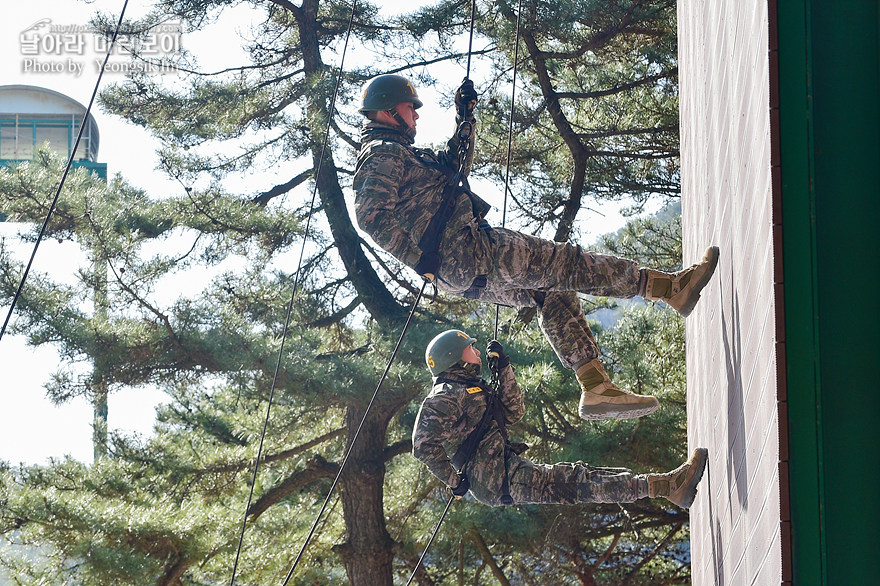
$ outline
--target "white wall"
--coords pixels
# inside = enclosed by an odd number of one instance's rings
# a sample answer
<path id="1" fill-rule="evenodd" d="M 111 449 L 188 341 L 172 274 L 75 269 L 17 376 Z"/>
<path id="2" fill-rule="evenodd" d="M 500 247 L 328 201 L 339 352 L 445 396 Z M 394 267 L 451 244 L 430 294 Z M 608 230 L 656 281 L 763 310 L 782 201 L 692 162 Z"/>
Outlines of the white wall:
<path id="1" fill-rule="evenodd" d="M 777 408 L 776 308 L 774 292 L 773 215 L 771 168 L 770 80 L 767 2 L 760 0 L 678 0 L 678 17 L 681 105 L 682 190 L 685 262 L 695 262 L 708 244 L 717 244 L 722 251 L 716 274 L 687 323 L 688 399 L 689 446 L 708 446 L 711 460 L 691 513 L 693 584 L 702 586 L 782 584 L 779 466 L 779 431 Z"/>

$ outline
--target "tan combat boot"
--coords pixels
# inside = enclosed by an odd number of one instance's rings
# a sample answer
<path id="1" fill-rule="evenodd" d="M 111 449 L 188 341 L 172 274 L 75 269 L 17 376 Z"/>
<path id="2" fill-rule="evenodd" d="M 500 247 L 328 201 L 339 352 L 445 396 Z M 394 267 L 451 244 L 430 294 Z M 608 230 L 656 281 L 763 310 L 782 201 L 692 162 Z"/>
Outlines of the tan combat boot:
<path id="1" fill-rule="evenodd" d="M 612 383 L 598 359 L 595 359 L 577 369 L 576 376 L 582 387 L 582 394 L 579 406 L 579 415 L 582 419 L 591 420 L 610 418 L 624 419 L 640 417 L 651 413 L 659 407 L 659 402 L 655 397 L 639 395 L 622 390 Z"/>
<path id="2" fill-rule="evenodd" d="M 707 461 L 708 452 L 707 448 L 696 448 L 687 461 L 674 471 L 663 474 L 646 474 L 648 485 L 648 495 L 652 498 L 662 497 L 683 508 L 690 508 L 696 496 L 697 486 L 703 475 Z"/>
<path id="3" fill-rule="evenodd" d="M 663 301 L 675 309 L 684 317 L 688 316 L 699 299 L 700 293 L 712 276 L 717 265 L 720 249 L 716 246 L 710 246 L 706 250 L 702 259 L 699 263 L 675 273 L 667 273 L 651 269 L 646 269 L 645 299 Z"/>

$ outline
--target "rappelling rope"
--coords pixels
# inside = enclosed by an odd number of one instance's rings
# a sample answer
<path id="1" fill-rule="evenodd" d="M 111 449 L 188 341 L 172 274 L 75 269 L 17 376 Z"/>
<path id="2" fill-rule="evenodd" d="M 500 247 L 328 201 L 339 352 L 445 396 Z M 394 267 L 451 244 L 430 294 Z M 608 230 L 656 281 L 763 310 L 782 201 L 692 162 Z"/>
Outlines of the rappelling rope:
<path id="1" fill-rule="evenodd" d="M 248 514 L 251 505 L 265 439 L 285 345 L 287 338 L 295 299 L 300 281 L 305 249 L 314 212 L 319 179 L 329 139 L 331 125 L 344 68 L 344 63 L 350 37 L 353 22 L 356 12 L 357 0 L 353 0 L 351 13 L 348 25 L 334 90 L 331 101 L 320 155 L 314 177 L 314 184 L 295 276 L 291 294 L 287 309 L 281 341 L 275 368 L 257 453 L 255 458 L 253 472 L 246 506 L 243 513 L 240 534 L 229 586 L 233 586 L 242 549 Z"/>
<path id="2" fill-rule="evenodd" d="M 410 576 L 405 586 L 410 586 L 415 576 L 430 548 L 449 510 L 452 503 L 455 499 L 455 495 L 450 495 L 449 499 L 445 506 L 444 510 L 433 531 L 428 542 Z"/>
<path id="3" fill-rule="evenodd" d="M 511 99 L 509 117 L 507 150 L 502 211 L 502 221 L 501 226 L 503 229 L 506 225 L 507 202 L 509 186 L 509 181 L 512 153 L 514 117 L 517 75 L 519 59 L 519 47 L 521 15 L 522 0 L 519 0 L 517 10 L 515 45 L 512 79 Z M 497 339 L 499 334 L 499 323 L 500 305 L 496 304 L 494 326 L 494 334 L 493 339 Z"/>
<path id="4" fill-rule="evenodd" d="M 424 293 L 428 281 L 424 280 L 421 288 L 412 306 L 410 313 L 390 358 L 373 394 L 365 410 L 360 423 L 351 441 L 325 500 L 311 527 L 310 531 L 284 581 L 282 586 L 286 586 L 290 580 L 308 545 L 339 481 L 363 426 L 395 359 L 415 312 L 419 302 Z"/>
<path id="5" fill-rule="evenodd" d="M 516 78 L 519 60 L 519 47 L 522 1 L 519 0 L 517 10 L 515 45 L 511 98 L 511 104 L 509 117 L 508 142 L 502 214 L 502 228 L 506 222 L 507 197 L 511 160 L 511 153 L 513 138 L 513 120 L 515 101 Z M 454 499 L 456 495 L 451 495 L 438 522 L 433 530 L 428 542 L 410 576 L 405 586 L 410 585 L 436 537 Z M 492 367 L 492 378 L 491 385 L 493 389 L 497 389 L 499 382 L 499 374 L 497 366 L 497 356 L 491 355 L 487 357 Z M 494 339 L 498 339 L 500 306 L 496 303 L 494 331 Z M 475 13 L 472 8 L 471 25 L 471 43 L 473 36 Z M 468 73 L 470 69 L 470 58 L 471 52 L 469 46 L 468 59 Z M 476 0 L 473 0 L 472 6 L 476 6 Z"/>
<path id="6" fill-rule="evenodd" d="M 99 86 L 122 24 L 128 1 L 125 1 L 110 42 L 88 105 L 60 181 L 46 217 L 42 225 L 29 260 L 27 264 L 0 332 L 0 341 L 4 335 L 33 263 L 36 254 L 58 201 L 61 191 L 71 168 L 74 157 L 78 149 L 85 127 L 89 120 L 91 111 Z"/>

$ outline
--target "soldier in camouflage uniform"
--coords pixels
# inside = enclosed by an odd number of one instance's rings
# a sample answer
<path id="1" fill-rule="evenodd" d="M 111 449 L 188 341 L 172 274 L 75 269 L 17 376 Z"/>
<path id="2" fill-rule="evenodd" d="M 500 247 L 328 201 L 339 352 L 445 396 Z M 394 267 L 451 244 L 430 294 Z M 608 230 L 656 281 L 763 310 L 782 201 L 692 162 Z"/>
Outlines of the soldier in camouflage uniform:
<path id="1" fill-rule="evenodd" d="M 525 504 L 624 503 L 647 497 L 662 497 L 686 509 L 692 504 L 707 461 L 707 451 L 704 447 L 694 450 L 689 460 L 676 470 L 663 474 L 634 474 L 626 468 L 593 467 L 582 462 L 547 464 L 535 464 L 507 447 L 503 432 L 493 420 L 462 469 L 456 469 L 452 462 L 453 454 L 479 423 L 487 406 L 487 382 L 479 378 L 481 366 L 480 352 L 472 345 L 477 341 L 460 330 L 448 330 L 435 337 L 426 349 L 426 361 L 434 379 L 434 386 L 421 405 L 413 432 L 413 454 L 458 497 L 470 492 L 480 502 L 493 506 L 504 504 Z M 486 354 L 497 356 L 498 386 L 505 425 L 515 423 L 523 417 L 525 410 L 523 395 L 515 379 L 514 372 L 500 344 L 492 340 Z M 502 502 L 507 478 L 510 500 Z"/>
<path id="2" fill-rule="evenodd" d="M 599 350 L 576 293 L 622 298 L 642 297 L 665 302 L 687 317 L 714 271 L 718 257 L 718 247 L 709 247 L 701 262 L 674 274 L 641 267 L 629 260 L 585 251 L 575 244 L 554 242 L 503 228 L 490 228 L 483 217 L 490 207 L 463 186 L 443 232 L 440 250 L 441 264 L 434 279 L 440 291 L 508 306 L 537 308 L 539 324 L 563 365 L 573 370 L 582 388 L 579 414 L 583 419 L 630 418 L 648 414 L 660 407 L 656 397 L 638 395 L 620 389 L 611 382 L 598 358 Z M 419 240 L 441 202 L 448 179 L 460 166 L 466 176 L 473 150 L 467 149 L 467 160 L 460 164 L 462 134 L 457 132 L 440 153 L 413 147 L 418 110 L 422 104 L 408 79 L 394 75 L 382 75 L 370 81 L 365 89 L 360 111 L 366 118 L 354 180 L 355 210 L 358 223 L 381 247 L 412 268 L 420 260 Z M 476 125 L 471 109 L 461 106 L 476 103 L 477 94 L 468 79 L 456 93 L 457 124 Z M 465 136 L 472 144 L 475 133 L 471 131 Z"/>

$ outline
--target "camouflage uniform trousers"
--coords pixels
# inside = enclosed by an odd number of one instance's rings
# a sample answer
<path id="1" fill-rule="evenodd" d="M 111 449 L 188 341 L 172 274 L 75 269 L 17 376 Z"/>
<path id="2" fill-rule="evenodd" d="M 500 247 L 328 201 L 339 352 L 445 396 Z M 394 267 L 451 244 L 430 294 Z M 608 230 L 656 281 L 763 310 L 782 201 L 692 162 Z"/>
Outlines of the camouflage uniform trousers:
<path id="1" fill-rule="evenodd" d="M 594 467 L 582 462 L 547 464 L 537 464 L 511 453 L 508 460 L 510 494 L 515 504 L 631 503 L 637 499 L 637 477 L 627 468 Z M 502 484 L 504 471 L 503 458 L 499 456 L 490 461 L 480 460 L 468 472 L 471 493 L 482 503 L 492 506 L 501 506 Z"/>
<path id="2" fill-rule="evenodd" d="M 515 307 L 537 307 L 540 327 L 565 368 L 575 369 L 598 357 L 599 350 L 576 293 L 631 299 L 639 293 L 640 267 L 632 261 L 618 257 L 585 251 L 578 245 L 554 242 L 503 228 L 493 228 L 487 231 L 477 230 L 473 223 L 454 234 L 445 236 L 441 249 L 443 260 L 438 276 L 438 289 L 459 296 L 475 297 L 482 301 Z M 477 289 L 471 287 L 480 275 L 487 277 L 485 287 Z"/>

